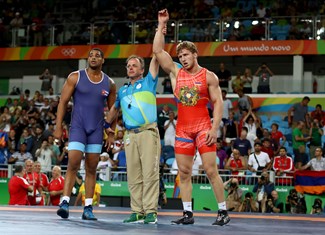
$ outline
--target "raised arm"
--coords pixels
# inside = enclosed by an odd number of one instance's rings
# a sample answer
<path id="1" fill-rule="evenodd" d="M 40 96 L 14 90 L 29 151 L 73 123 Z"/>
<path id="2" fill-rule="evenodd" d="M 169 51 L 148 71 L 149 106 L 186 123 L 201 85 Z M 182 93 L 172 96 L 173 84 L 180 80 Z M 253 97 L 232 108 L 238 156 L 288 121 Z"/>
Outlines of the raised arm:
<path id="1" fill-rule="evenodd" d="M 172 74 L 171 79 L 176 78 L 176 77 L 178 70 L 177 66 L 174 63 L 171 56 L 164 50 L 165 42 L 165 38 L 163 33 L 163 29 L 166 28 L 167 23 L 169 19 L 169 15 L 167 9 L 165 9 L 158 12 L 158 28 L 155 35 L 153 43 L 153 52 L 162 68 L 168 75 Z"/>

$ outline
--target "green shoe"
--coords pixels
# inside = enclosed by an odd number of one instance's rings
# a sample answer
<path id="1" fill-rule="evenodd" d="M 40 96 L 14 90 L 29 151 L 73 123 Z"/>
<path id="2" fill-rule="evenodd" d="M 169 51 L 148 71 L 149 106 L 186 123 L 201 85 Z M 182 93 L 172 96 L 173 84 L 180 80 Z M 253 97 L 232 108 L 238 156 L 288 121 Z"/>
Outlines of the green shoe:
<path id="1" fill-rule="evenodd" d="M 157 214 L 155 213 L 148 213 L 145 218 L 144 220 L 144 224 L 157 224 Z"/>
<path id="2" fill-rule="evenodd" d="M 129 218 L 124 220 L 123 223 L 143 223 L 144 221 L 144 216 L 140 214 L 134 213 L 132 213 Z"/>

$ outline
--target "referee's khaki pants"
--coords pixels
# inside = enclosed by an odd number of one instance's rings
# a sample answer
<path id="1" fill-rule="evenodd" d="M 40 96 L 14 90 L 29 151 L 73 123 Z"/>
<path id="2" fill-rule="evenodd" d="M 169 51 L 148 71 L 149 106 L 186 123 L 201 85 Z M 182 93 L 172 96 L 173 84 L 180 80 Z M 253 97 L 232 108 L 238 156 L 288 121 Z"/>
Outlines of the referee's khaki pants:
<path id="1" fill-rule="evenodd" d="M 126 132 L 130 140 L 128 144 L 124 140 L 126 154 L 128 186 L 130 191 L 131 207 L 132 212 L 143 214 L 147 214 L 153 212 L 157 213 L 158 208 L 159 186 L 159 166 L 161 149 L 159 133 L 156 125 L 150 124 L 147 129 L 137 133 L 130 131 Z"/>

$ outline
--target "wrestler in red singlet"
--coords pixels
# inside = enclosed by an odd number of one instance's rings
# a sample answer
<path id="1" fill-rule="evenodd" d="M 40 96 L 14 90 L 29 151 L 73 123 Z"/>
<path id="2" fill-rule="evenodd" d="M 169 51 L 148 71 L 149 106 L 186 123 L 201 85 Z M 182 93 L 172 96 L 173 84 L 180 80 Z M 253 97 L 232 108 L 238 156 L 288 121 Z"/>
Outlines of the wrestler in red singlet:
<path id="1" fill-rule="evenodd" d="M 175 153 L 178 154 L 182 154 L 194 156 L 195 152 L 195 145 L 201 154 L 208 152 L 216 152 L 216 143 L 208 146 L 205 144 L 207 131 L 211 129 L 211 122 L 207 106 L 209 100 L 208 85 L 207 87 L 206 74 L 207 70 L 203 67 L 197 74 L 190 74 L 183 69 L 179 70 L 176 81 L 176 87 L 174 93 L 178 100 L 178 116 L 176 130 Z"/>

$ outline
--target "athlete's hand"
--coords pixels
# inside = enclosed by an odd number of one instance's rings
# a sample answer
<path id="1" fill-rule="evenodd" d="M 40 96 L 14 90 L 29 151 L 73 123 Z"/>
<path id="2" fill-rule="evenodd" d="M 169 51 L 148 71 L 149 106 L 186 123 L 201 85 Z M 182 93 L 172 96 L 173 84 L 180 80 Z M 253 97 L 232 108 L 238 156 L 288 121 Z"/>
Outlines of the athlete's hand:
<path id="1" fill-rule="evenodd" d="M 217 132 L 215 130 L 211 129 L 206 133 L 206 143 L 208 146 L 216 143 L 217 139 Z"/>
<path id="2" fill-rule="evenodd" d="M 114 146 L 114 139 L 115 133 L 111 128 L 107 128 L 106 130 L 105 128 L 105 131 L 108 137 L 107 138 L 105 144 L 105 148 L 108 150 L 106 151 L 110 151 Z"/>
<path id="3" fill-rule="evenodd" d="M 57 126 L 53 134 L 54 139 L 61 140 L 62 140 L 63 130 L 62 125 L 61 127 Z"/>
<path id="4" fill-rule="evenodd" d="M 169 19 L 169 17 L 168 10 L 166 9 L 162 9 L 164 10 L 160 10 L 158 13 L 158 22 L 165 23 L 167 23 Z"/>

